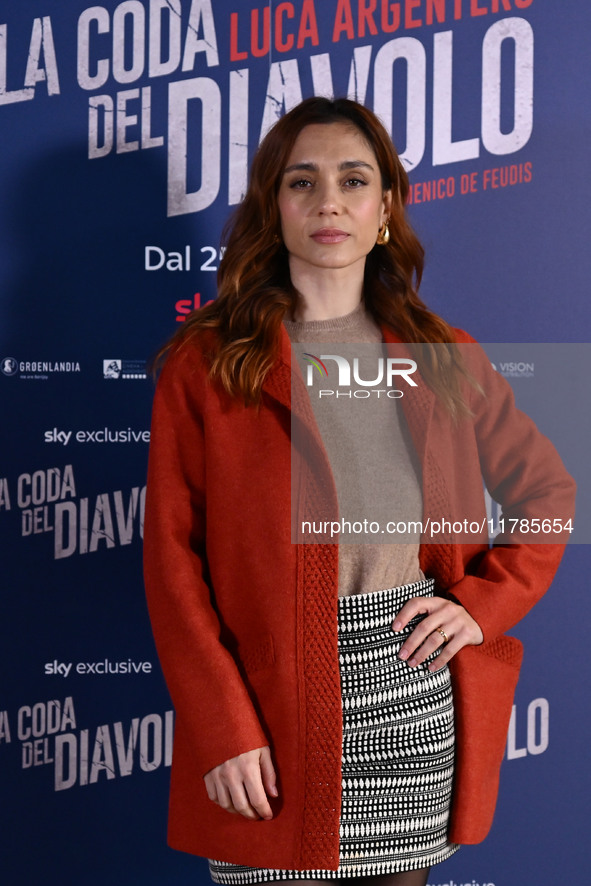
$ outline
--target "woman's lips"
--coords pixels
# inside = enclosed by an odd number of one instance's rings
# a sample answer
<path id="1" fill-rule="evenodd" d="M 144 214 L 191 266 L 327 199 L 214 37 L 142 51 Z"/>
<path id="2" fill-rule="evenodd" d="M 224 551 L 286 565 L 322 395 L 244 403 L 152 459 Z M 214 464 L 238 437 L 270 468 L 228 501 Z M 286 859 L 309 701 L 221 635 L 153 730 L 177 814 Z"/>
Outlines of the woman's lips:
<path id="1" fill-rule="evenodd" d="M 348 233 L 339 229 L 331 228 L 323 228 L 325 229 L 320 229 L 314 232 L 311 236 L 317 243 L 324 243 L 328 244 L 341 242 L 345 240 L 349 237 Z"/>

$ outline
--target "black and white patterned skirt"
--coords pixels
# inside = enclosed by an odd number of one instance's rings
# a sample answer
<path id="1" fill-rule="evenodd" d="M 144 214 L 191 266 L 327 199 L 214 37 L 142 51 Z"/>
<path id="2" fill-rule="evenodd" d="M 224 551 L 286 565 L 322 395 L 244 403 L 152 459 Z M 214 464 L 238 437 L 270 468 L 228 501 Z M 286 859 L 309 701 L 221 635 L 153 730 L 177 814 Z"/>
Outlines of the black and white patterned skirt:
<path id="1" fill-rule="evenodd" d="M 411 596 L 433 596 L 433 580 L 426 580 L 412 584 L 339 599 L 338 636 L 343 715 L 342 784 L 339 861 L 338 870 L 296 870 L 256 868 L 209 859 L 210 876 L 215 883 L 238 885 L 277 880 L 302 879 L 336 879 L 401 872 L 430 866 L 446 859 L 460 847 L 449 843 L 446 834 L 452 786 L 454 748 L 453 705 L 449 671 L 447 667 L 431 674 L 426 666 L 435 656 L 413 669 L 396 657 L 402 643 L 420 619 L 414 619 L 404 631 L 396 635 L 391 628 L 394 616 Z"/>

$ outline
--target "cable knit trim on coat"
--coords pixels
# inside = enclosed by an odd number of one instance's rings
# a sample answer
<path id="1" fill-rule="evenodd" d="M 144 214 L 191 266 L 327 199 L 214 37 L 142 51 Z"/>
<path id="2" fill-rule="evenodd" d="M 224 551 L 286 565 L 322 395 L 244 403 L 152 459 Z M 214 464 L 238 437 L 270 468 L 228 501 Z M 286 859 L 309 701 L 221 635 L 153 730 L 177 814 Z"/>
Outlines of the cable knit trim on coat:
<path id="1" fill-rule="evenodd" d="M 522 650 L 514 640 L 514 638 L 500 636 L 477 647 L 478 650 L 485 654 L 502 661 L 519 669 L 522 658 Z"/>
<path id="2" fill-rule="evenodd" d="M 304 867 L 314 867 L 319 856 L 326 859 L 325 867 L 338 866 L 339 848 L 340 791 L 335 798 L 334 785 L 341 785 L 341 771 L 342 719 L 340 680 L 332 665 L 336 656 L 338 661 L 337 634 L 338 599 L 335 578 L 338 567 L 338 545 L 302 545 L 304 557 L 304 601 L 303 636 L 305 685 L 308 689 L 305 701 L 305 746 L 306 750 L 304 818 L 302 832 L 301 859 Z M 322 809 L 329 810 L 328 816 L 321 813 Z M 336 799 L 339 805 L 332 806 Z"/>

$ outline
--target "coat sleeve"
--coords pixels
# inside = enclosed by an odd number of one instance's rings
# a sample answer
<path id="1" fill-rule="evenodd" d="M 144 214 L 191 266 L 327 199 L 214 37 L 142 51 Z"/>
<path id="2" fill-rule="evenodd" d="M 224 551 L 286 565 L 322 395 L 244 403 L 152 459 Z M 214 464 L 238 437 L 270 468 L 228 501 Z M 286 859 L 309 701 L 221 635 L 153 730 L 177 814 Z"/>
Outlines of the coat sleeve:
<path id="1" fill-rule="evenodd" d="M 539 430 L 533 421 L 516 407 L 511 386 L 491 365 L 485 351 L 463 332 L 460 341 L 469 342 L 469 366 L 485 395 L 472 391 L 473 424 L 484 482 L 493 499 L 501 505 L 506 527 L 512 518 L 560 519 L 563 525 L 574 516 L 575 482 L 566 470 L 553 444 Z M 478 555 L 466 567 L 466 576 L 449 590 L 480 625 L 486 641 L 495 638 L 516 624 L 549 588 L 562 556 L 569 533 L 533 534 L 513 534 L 506 532 L 497 536 L 491 550 Z M 548 543 L 537 542 L 539 538 L 549 539 Z"/>
<path id="2" fill-rule="evenodd" d="M 221 623 L 215 605 L 215 593 L 209 583 L 206 552 L 206 448 L 207 402 L 212 393 L 200 354 L 189 342 L 169 357 L 158 381 L 153 407 L 144 532 L 144 575 L 149 612 L 160 661 L 177 715 L 177 727 L 190 737 L 199 771 L 203 774 L 226 760 L 245 752 L 269 744 L 232 654 L 222 641 Z"/>

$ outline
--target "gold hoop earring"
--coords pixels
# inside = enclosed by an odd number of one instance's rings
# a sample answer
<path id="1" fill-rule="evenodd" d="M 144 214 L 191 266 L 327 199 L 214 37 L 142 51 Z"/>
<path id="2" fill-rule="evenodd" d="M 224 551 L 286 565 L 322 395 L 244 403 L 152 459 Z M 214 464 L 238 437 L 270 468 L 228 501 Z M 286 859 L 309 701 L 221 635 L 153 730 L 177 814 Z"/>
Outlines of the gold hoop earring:
<path id="1" fill-rule="evenodd" d="M 377 245 L 385 245 L 389 242 L 390 238 L 390 234 L 389 229 L 387 222 L 384 222 L 379 229 L 376 241 Z"/>

